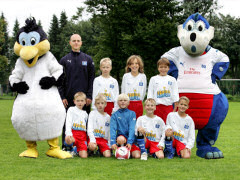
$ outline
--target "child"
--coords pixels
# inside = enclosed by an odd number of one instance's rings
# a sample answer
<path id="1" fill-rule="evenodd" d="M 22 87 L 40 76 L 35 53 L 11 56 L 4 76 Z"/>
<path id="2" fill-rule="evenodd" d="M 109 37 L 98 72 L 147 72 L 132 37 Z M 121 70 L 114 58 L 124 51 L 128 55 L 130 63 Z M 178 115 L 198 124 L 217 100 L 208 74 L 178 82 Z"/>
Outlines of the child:
<path id="1" fill-rule="evenodd" d="M 143 62 L 140 56 L 134 55 L 133 55 L 128 58 L 127 63 L 125 70 L 126 72 L 123 77 L 122 82 L 121 89 L 121 93 L 124 93 L 128 95 L 130 99 L 130 103 L 128 107 L 128 108 L 136 113 L 136 118 L 143 115 L 143 107 L 142 102 L 145 96 L 147 83 L 146 76 L 144 73 Z"/>
<path id="2" fill-rule="evenodd" d="M 82 110 L 83 107 L 86 103 L 86 96 L 83 92 L 79 92 L 74 95 L 74 102 L 75 106 L 74 107 L 70 107 L 67 112 L 66 123 L 66 129 L 65 133 L 66 135 L 65 139 L 66 145 L 71 146 L 73 143 L 76 147 L 78 153 L 81 158 L 87 158 L 87 140 L 86 127 L 88 116 L 89 115 L 85 112 L 87 111 Z"/>
<path id="3" fill-rule="evenodd" d="M 119 94 L 119 88 L 117 80 L 110 76 L 110 72 L 112 68 L 112 62 L 110 58 L 102 58 L 100 62 L 100 69 L 102 73 L 102 75 L 94 79 L 93 86 L 93 101 L 92 103 L 93 107 L 92 107 L 94 111 L 96 109 L 94 100 L 95 98 L 98 94 L 102 94 L 106 97 L 107 101 L 107 105 L 104 110 L 104 112 L 107 112 L 111 117 L 112 112 L 117 110 L 118 107 L 117 106 L 116 100 Z"/>
<path id="4" fill-rule="evenodd" d="M 165 131 L 165 124 L 163 120 L 159 117 L 153 114 L 156 109 L 156 102 L 154 99 L 150 98 L 145 101 L 144 108 L 146 112 L 146 115 L 139 117 L 136 124 L 135 133 L 138 139 L 137 140 L 141 150 L 141 160 L 147 160 L 147 154 L 145 148 L 149 150 L 151 155 L 155 156 L 160 159 L 164 158 L 163 147 L 164 147 Z M 146 137 L 146 145 L 144 142 L 141 137 L 141 133 L 142 134 Z"/>
<path id="5" fill-rule="evenodd" d="M 136 116 L 135 112 L 132 111 L 127 108 L 129 104 L 129 97 L 125 94 L 120 94 L 117 101 L 118 103 L 119 109 L 111 116 L 110 125 L 110 139 L 111 149 L 116 150 L 118 146 L 122 146 L 126 144 L 126 147 L 130 149 L 131 154 L 133 158 L 140 158 L 140 149 L 134 144 L 135 138 L 135 132 Z"/>
<path id="6" fill-rule="evenodd" d="M 169 71 L 170 62 L 165 58 L 161 58 L 157 63 L 158 70 L 160 74 L 155 76 L 150 79 L 150 83 L 149 84 L 147 98 L 153 98 L 156 102 L 157 103 L 156 110 L 154 114 L 162 118 L 166 124 L 166 120 L 168 113 L 169 113 L 173 111 L 175 112 L 177 107 L 176 103 L 179 99 L 178 88 L 177 83 L 175 78 L 168 75 L 167 76 L 168 69 Z M 173 102 L 174 104 L 174 110 L 173 107 Z"/>
<path id="7" fill-rule="evenodd" d="M 87 130 L 90 141 L 88 144 L 89 150 L 92 151 L 96 150 L 98 146 L 100 151 L 102 153 L 104 157 L 111 157 L 111 154 L 109 146 L 108 147 L 110 136 L 110 117 L 106 112 L 105 114 L 104 109 L 106 106 L 107 102 L 105 96 L 101 94 L 98 94 L 95 98 L 95 106 L 98 110 L 91 111 L 89 116 L 88 123 L 88 130 Z"/>
<path id="8" fill-rule="evenodd" d="M 177 154 L 181 156 L 183 158 L 190 158 L 191 153 L 191 149 L 194 147 L 195 135 L 195 126 L 194 122 L 190 116 L 186 114 L 186 110 L 188 109 L 189 105 L 189 100 L 186 96 L 182 96 L 179 100 L 178 105 L 178 111 L 176 112 L 171 112 L 167 117 L 167 123 L 166 121 L 167 126 L 171 126 L 170 129 L 172 128 L 174 141 L 173 139 L 172 144 L 169 148 L 166 144 L 165 147 L 171 149 L 171 147 L 176 148 Z M 170 136 L 166 134 L 166 138 Z M 169 130 L 168 128 L 167 131 Z"/>

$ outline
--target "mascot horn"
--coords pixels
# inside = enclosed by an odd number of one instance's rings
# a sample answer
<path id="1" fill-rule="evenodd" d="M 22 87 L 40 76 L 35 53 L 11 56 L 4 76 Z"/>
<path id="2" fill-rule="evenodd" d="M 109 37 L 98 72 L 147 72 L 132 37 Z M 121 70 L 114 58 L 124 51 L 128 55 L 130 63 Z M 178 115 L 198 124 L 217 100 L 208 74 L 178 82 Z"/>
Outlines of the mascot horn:
<path id="1" fill-rule="evenodd" d="M 14 102 L 11 119 L 14 127 L 22 139 L 26 140 L 27 149 L 18 156 L 25 157 L 37 158 L 38 154 L 36 141 L 48 140 L 47 141 L 50 147 L 46 154 L 49 156 L 63 159 L 73 157 L 68 153 L 60 150 L 58 143 L 58 138 L 61 134 L 65 119 L 66 113 L 59 94 L 58 91 L 57 86 L 62 83 L 63 75 L 63 68 L 57 61 L 50 51 L 50 45 L 46 35 L 42 28 L 37 25 L 34 18 L 30 18 L 25 21 L 26 25 L 19 30 L 14 48 L 14 52 L 20 57 L 16 60 L 15 68 L 9 78 L 10 86 L 12 90 L 17 92 L 18 94 Z"/>
<path id="2" fill-rule="evenodd" d="M 165 53 L 162 57 L 165 57 L 169 59 L 171 64 L 170 67 L 169 74 L 173 76 L 177 79 L 180 96 L 187 96 L 190 100 L 190 107 L 187 112 L 194 120 L 196 129 L 198 129 L 197 142 L 197 155 L 202 158 L 213 159 L 223 158 L 223 153 L 216 147 L 212 147 L 215 143 L 218 137 L 221 123 L 224 121 L 228 111 L 228 102 L 226 97 L 221 91 L 216 83 L 216 79 L 221 79 L 228 69 L 229 63 L 229 59 L 227 55 L 216 49 L 208 45 L 214 34 L 214 28 L 210 26 L 206 19 L 198 13 L 197 13 L 188 17 L 188 18 L 183 24 L 178 26 L 178 36 L 181 45 L 180 47 L 176 47 Z"/>

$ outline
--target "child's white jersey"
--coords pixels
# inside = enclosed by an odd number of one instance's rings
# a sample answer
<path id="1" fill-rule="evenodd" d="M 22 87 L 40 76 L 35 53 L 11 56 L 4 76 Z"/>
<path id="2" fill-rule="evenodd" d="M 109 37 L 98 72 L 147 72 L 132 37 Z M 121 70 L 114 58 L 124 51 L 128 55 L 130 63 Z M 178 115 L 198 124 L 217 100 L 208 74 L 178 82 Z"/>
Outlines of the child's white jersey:
<path id="1" fill-rule="evenodd" d="M 138 127 L 142 127 L 144 128 L 146 133 L 145 134 L 146 138 L 151 141 L 158 142 L 160 146 L 164 147 L 165 137 L 165 124 L 163 120 L 160 117 L 156 116 L 155 116 L 152 118 L 145 115 L 141 116 L 137 119 L 137 120 L 135 128 L 135 133 L 137 136 L 137 131 Z"/>
<path id="2" fill-rule="evenodd" d="M 86 126 L 88 118 L 88 113 L 87 115 L 86 111 L 82 110 L 75 106 L 74 107 L 70 107 L 67 112 L 66 123 L 66 130 L 65 132 L 66 136 L 72 136 L 72 130 L 75 130 L 86 131 Z"/>
<path id="3" fill-rule="evenodd" d="M 99 94 L 103 94 L 106 98 L 107 102 L 113 102 L 114 104 L 114 109 L 117 108 L 117 100 L 119 93 L 119 88 L 118 83 L 116 79 L 110 76 L 109 78 L 105 78 L 102 76 L 98 76 L 98 77 L 94 79 L 93 86 L 92 104 L 92 109 L 95 110 L 96 110 L 95 103 L 95 97 Z M 116 111 L 118 109 L 114 110 Z"/>
<path id="4" fill-rule="evenodd" d="M 148 90 L 147 98 L 152 98 L 156 100 L 157 105 L 160 104 L 167 105 L 171 105 L 179 100 L 179 96 L 177 83 L 175 78 L 171 76 L 168 75 L 164 76 L 157 75 L 152 77 L 151 77 L 149 85 Z"/>
<path id="5" fill-rule="evenodd" d="M 173 61 L 176 66 L 178 70 L 178 76 L 177 80 L 180 93 L 185 92 L 193 93 L 214 94 L 219 94 L 220 90 L 217 84 L 218 83 L 212 83 L 211 75 L 213 70 L 214 65 L 219 62 L 229 62 L 229 59 L 227 55 L 216 49 L 212 48 L 204 55 L 195 57 L 193 57 L 187 54 L 181 46 L 180 47 L 176 47 L 165 53 L 162 57 L 165 57 Z M 220 69 L 216 71 L 223 71 L 223 69 Z"/>
<path id="6" fill-rule="evenodd" d="M 179 116 L 178 112 L 172 112 L 168 114 L 167 118 L 166 125 L 170 125 L 172 127 L 174 135 L 174 139 L 175 138 L 187 146 L 185 147 L 190 149 L 194 147 L 195 137 L 195 126 L 194 122 L 191 117 L 187 115 L 185 118 Z"/>
<path id="7" fill-rule="evenodd" d="M 110 139 L 110 116 L 106 113 L 104 113 L 104 115 L 100 113 L 96 110 L 90 112 L 88 122 L 88 130 L 87 130 L 89 138 L 90 138 L 90 142 L 96 143 L 96 139 L 94 138 L 103 138 L 109 141 Z"/>
<path id="8" fill-rule="evenodd" d="M 122 80 L 121 91 L 121 93 L 124 93 L 128 95 L 131 102 L 132 101 L 137 101 L 141 100 L 141 102 L 144 98 L 145 97 L 147 84 L 146 75 L 142 73 L 140 73 L 136 76 L 133 76 L 130 71 L 129 73 L 125 73 Z"/>

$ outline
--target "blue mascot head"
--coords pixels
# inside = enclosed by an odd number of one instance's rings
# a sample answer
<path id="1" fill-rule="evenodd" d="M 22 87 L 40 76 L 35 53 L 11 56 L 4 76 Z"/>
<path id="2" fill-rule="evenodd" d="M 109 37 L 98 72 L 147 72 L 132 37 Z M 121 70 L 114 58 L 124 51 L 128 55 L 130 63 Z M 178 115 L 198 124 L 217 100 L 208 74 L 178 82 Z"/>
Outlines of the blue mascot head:
<path id="1" fill-rule="evenodd" d="M 203 54 L 208 45 L 210 41 L 214 36 L 214 27 L 210 26 L 207 20 L 202 16 L 198 13 L 195 13 L 188 17 L 186 21 L 182 24 L 178 26 L 178 36 L 181 45 L 185 51 L 185 52 L 191 56 L 199 56 Z"/>

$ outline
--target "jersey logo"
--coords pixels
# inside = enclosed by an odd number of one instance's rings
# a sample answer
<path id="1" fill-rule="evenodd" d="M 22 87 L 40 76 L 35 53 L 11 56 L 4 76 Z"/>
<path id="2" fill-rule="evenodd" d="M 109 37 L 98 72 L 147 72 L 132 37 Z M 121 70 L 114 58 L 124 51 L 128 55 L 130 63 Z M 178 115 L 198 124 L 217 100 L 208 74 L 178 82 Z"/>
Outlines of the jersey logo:
<path id="1" fill-rule="evenodd" d="M 105 126 L 109 126 L 109 122 L 107 122 L 106 121 Z"/>
<path id="2" fill-rule="evenodd" d="M 71 63 L 71 60 L 67 60 L 67 62 Z"/>
<path id="3" fill-rule="evenodd" d="M 180 66 L 181 64 L 184 68 L 184 63 L 186 62 L 180 62 Z"/>
<path id="4" fill-rule="evenodd" d="M 157 124 L 156 123 L 155 128 L 160 128 L 160 126 L 161 125 Z"/>
<path id="5" fill-rule="evenodd" d="M 172 85 L 172 82 L 170 81 L 167 82 L 169 83 L 167 84 Z"/>
<path id="6" fill-rule="evenodd" d="M 84 66 L 87 66 L 87 61 L 82 61 L 82 65 Z"/>
<path id="7" fill-rule="evenodd" d="M 112 84 L 110 84 L 110 88 L 112 88 L 113 90 L 114 86 L 113 84 Z"/>
<path id="8" fill-rule="evenodd" d="M 187 124 L 183 127 L 186 129 L 189 129 L 189 126 Z"/>
<path id="9" fill-rule="evenodd" d="M 201 67 L 205 69 L 206 69 L 206 65 L 202 64 Z"/>
<path id="10" fill-rule="evenodd" d="M 143 86 L 143 82 L 139 82 L 139 86 Z"/>

